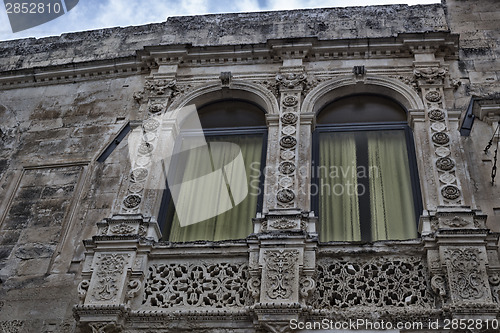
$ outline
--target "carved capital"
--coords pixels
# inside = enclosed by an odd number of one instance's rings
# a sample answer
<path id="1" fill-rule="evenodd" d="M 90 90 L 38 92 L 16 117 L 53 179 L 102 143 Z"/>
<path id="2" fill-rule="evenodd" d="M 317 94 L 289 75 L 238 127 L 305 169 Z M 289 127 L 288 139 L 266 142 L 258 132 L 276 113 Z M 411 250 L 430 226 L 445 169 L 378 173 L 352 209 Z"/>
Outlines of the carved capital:
<path id="1" fill-rule="evenodd" d="M 426 83 L 427 84 L 443 84 L 447 71 L 445 68 L 437 67 L 426 67 L 424 68 L 418 68 L 414 69 L 414 75 L 420 84 Z"/>
<path id="2" fill-rule="evenodd" d="M 307 81 L 307 76 L 303 73 L 285 73 L 281 74 L 276 75 L 276 81 L 278 85 L 278 87 L 280 91 L 288 89 L 298 89 L 303 90 L 304 86 Z"/>

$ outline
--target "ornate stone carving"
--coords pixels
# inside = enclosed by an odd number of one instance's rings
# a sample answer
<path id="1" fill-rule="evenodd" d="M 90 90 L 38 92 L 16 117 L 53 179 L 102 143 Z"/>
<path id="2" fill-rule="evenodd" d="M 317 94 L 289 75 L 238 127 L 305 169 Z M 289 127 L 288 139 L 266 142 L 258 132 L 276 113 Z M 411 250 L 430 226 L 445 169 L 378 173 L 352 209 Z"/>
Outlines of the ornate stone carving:
<path id="1" fill-rule="evenodd" d="M 133 193 L 139 193 L 143 191 L 144 187 L 144 185 L 139 183 L 131 183 L 129 187 L 129 191 Z"/>
<path id="2" fill-rule="evenodd" d="M 136 279 L 135 280 L 131 280 L 128 284 L 129 291 L 128 289 L 127 294 L 127 299 L 129 300 L 135 297 L 139 292 L 141 288 L 142 284 L 140 280 Z"/>
<path id="3" fill-rule="evenodd" d="M 292 135 L 296 133 L 296 130 L 294 126 L 290 125 L 283 127 L 282 132 L 283 134 L 288 135 Z"/>
<path id="4" fill-rule="evenodd" d="M 94 288 L 93 295 L 94 299 L 98 301 L 109 301 L 113 299 L 117 296 L 118 290 L 117 282 L 118 278 L 124 271 L 127 261 L 125 256 L 120 254 L 106 254 L 101 256 L 99 262 L 98 260 L 96 273 L 97 283 Z"/>
<path id="5" fill-rule="evenodd" d="M 147 131 L 151 132 L 156 130 L 160 125 L 159 121 L 158 121 L 154 119 L 150 118 L 144 121 L 142 126 L 145 131 Z"/>
<path id="6" fill-rule="evenodd" d="M 132 195 L 128 195 L 123 201 L 124 206 L 127 208 L 134 208 L 138 206 L 141 202 L 141 198 L 140 196 L 135 194 L 130 194 Z"/>
<path id="7" fill-rule="evenodd" d="M 274 221 L 270 224 L 272 228 L 277 229 L 290 229 L 296 227 L 296 223 L 292 221 L 291 221 L 284 218 Z"/>
<path id="8" fill-rule="evenodd" d="M 491 288 L 493 299 L 496 303 L 500 303 L 500 275 L 496 273 L 494 274 L 489 276 L 489 282 L 491 286 Z"/>
<path id="9" fill-rule="evenodd" d="M 89 326 L 91 329 L 92 333 L 121 333 L 123 329 L 121 325 L 117 325 L 114 323 L 105 322 L 101 323 L 90 323 Z"/>
<path id="10" fill-rule="evenodd" d="M 194 264 L 179 264 L 175 263 L 161 264 L 154 264 L 149 267 L 145 282 L 143 304 L 156 308 L 173 308 L 185 306 L 194 307 L 210 307 L 219 308 L 242 307 L 250 305 L 252 301 L 248 292 L 249 278 L 248 265 L 244 263 L 214 263 L 201 262 Z"/>
<path id="11" fill-rule="evenodd" d="M 296 168 L 294 163 L 286 161 L 288 162 L 282 162 L 279 166 L 279 172 L 285 175 L 287 175 L 291 174 L 296 171 L 295 170 Z"/>
<path id="12" fill-rule="evenodd" d="M 451 158 L 447 157 L 441 157 L 443 158 L 439 158 L 436 162 L 436 166 L 440 169 L 446 171 L 448 171 L 454 168 L 455 164 L 453 160 Z"/>
<path id="13" fill-rule="evenodd" d="M 297 105 L 298 101 L 297 97 L 293 96 L 286 96 L 283 100 L 283 105 L 287 107 L 292 107 L 296 105 Z"/>
<path id="14" fill-rule="evenodd" d="M 451 152 L 450 152 L 449 148 L 445 147 L 437 147 L 436 150 L 436 154 L 441 157 L 445 157 L 450 155 Z"/>
<path id="15" fill-rule="evenodd" d="M 133 181 L 143 181 L 147 179 L 148 174 L 148 170 L 145 168 L 137 168 L 132 171 L 132 173 L 131 177 Z"/>
<path id="16" fill-rule="evenodd" d="M 146 82 L 145 86 L 146 90 L 148 90 L 154 94 L 159 95 L 167 95 L 167 97 L 170 97 L 176 90 L 176 81 L 174 80 L 170 80 L 160 79 L 158 80 L 150 80 Z"/>
<path id="17" fill-rule="evenodd" d="M 305 299 L 306 299 L 311 296 L 311 295 L 315 288 L 316 283 L 314 279 L 312 277 L 308 276 L 302 276 L 300 279 L 300 289 L 299 291 L 301 296 Z"/>
<path id="18" fill-rule="evenodd" d="M 286 148 L 292 148 L 296 146 L 297 142 L 297 141 L 294 137 L 290 136 L 285 136 L 281 138 L 280 143 L 281 147 Z"/>
<path id="19" fill-rule="evenodd" d="M 290 124 L 294 124 L 297 122 L 298 118 L 298 117 L 295 113 L 287 112 L 282 115 L 281 118 L 282 123 L 287 125 Z"/>
<path id="20" fill-rule="evenodd" d="M 157 113 L 159 113 L 165 110 L 166 108 L 163 104 L 159 103 L 155 103 L 150 105 L 149 104 L 148 111 L 154 114 Z"/>
<path id="21" fill-rule="evenodd" d="M 433 142 L 440 145 L 447 144 L 449 141 L 449 137 L 446 133 L 442 132 L 437 132 L 439 133 L 434 133 L 432 137 Z"/>
<path id="22" fill-rule="evenodd" d="M 445 119 L 445 114 L 442 110 L 438 109 L 431 109 L 428 114 L 430 119 L 436 121 L 441 121 Z"/>
<path id="23" fill-rule="evenodd" d="M 295 267 L 299 254 L 298 250 L 282 250 L 268 250 L 264 252 L 265 254 L 266 269 L 267 275 L 265 281 L 265 289 L 268 297 L 275 300 L 282 299 L 288 299 L 292 294 L 292 284 L 295 277 Z"/>
<path id="24" fill-rule="evenodd" d="M 445 225 L 451 227 L 458 228 L 463 227 L 469 224 L 470 223 L 466 220 L 460 217 L 455 216 L 455 217 L 448 219 L 443 219 L 442 222 Z"/>
<path id="25" fill-rule="evenodd" d="M 408 256 L 410 257 L 392 258 L 382 257 L 365 260 L 362 257 L 358 260 L 344 260 L 333 258 L 327 258 L 318 260 L 316 282 L 316 291 L 308 304 L 317 309 L 328 309 L 333 310 L 343 308 L 350 308 L 360 306 L 367 306 L 387 309 L 397 307 L 427 307 L 432 306 L 433 300 L 428 279 L 428 273 L 424 262 L 421 258 Z"/>
<path id="26" fill-rule="evenodd" d="M 229 87 L 230 83 L 232 79 L 232 74 L 229 70 L 229 72 L 221 72 L 220 77 L 219 77 L 221 81 L 221 85 L 224 87 Z"/>
<path id="27" fill-rule="evenodd" d="M 261 282 L 260 277 L 254 276 L 249 279 L 247 283 L 248 290 L 249 290 L 251 295 L 256 303 L 259 301 L 260 291 Z"/>
<path id="28" fill-rule="evenodd" d="M 438 91 L 434 91 L 433 89 L 433 91 L 429 91 L 425 96 L 426 99 L 430 102 L 437 102 L 441 99 L 441 95 Z"/>
<path id="29" fill-rule="evenodd" d="M 140 102 L 142 101 L 144 97 L 144 93 L 141 91 L 137 91 L 139 92 L 135 92 L 133 95 L 134 100 L 138 103 L 142 103 Z"/>
<path id="30" fill-rule="evenodd" d="M 294 200 L 295 196 L 294 192 L 292 190 L 285 188 L 278 191 L 277 196 L 278 201 L 282 202 L 283 203 L 288 203 Z"/>
<path id="31" fill-rule="evenodd" d="M 82 280 L 79 284 L 77 290 L 78 288 L 79 299 L 80 297 L 81 304 L 83 304 L 85 298 L 88 291 L 88 290 L 90 283 L 88 280 Z"/>
<path id="32" fill-rule="evenodd" d="M 290 160 L 294 158 L 295 158 L 295 152 L 291 150 L 283 150 L 280 155 L 283 160 Z"/>
<path id="33" fill-rule="evenodd" d="M 454 200 L 460 197 L 461 193 L 459 189 L 455 186 L 451 185 L 446 185 L 448 186 L 443 187 L 441 191 L 441 193 L 445 198 L 450 200 Z"/>
<path id="34" fill-rule="evenodd" d="M 147 142 L 141 142 L 141 143 L 138 148 L 138 152 L 143 155 L 146 155 L 152 152 L 154 148 L 155 147 L 151 144 Z"/>
<path id="35" fill-rule="evenodd" d="M 110 231 L 114 234 L 130 234 L 134 232 L 135 231 L 135 227 L 125 223 L 121 223 L 121 224 L 111 227 Z M 139 198 L 139 203 L 140 201 L 140 196 Z M 130 208 L 132 207 L 127 207 Z"/>
<path id="36" fill-rule="evenodd" d="M 280 87 L 284 88 L 293 89 L 297 87 L 303 88 L 303 84 L 305 83 L 307 79 L 306 75 L 302 73 L 298 74 L 294 73 L 289 73 L 285 74 L 278 74 L 276 77 L 276 81 Z"/>
<path id="37" fill-rule="evenodd" d="M 417 79 L 424 79 L 426 83 L 432 84 L 436 81 L 440 80 L 441 83 L 447 73 L 446 69 L 438 67 L 430 67 L 426 68 L 415 69 L 414 74 Z"/>
<path id="38" fill-rule="evenodd" d="M 475 248 L 457 248 L 455 249 L 449 249 L 445 251 L 447 256 L 450 284 L 450 288 L 451 292 L 454 296 L 458 296 L 462 300 L 477 300 L 485 297 L 486 287 L 483 280 L 480 265 L 479 250 Z"/>
<path id="39" fill-rule="evenodd" d="M 446 290 L 446 280 L 444 276 L 440 275 L 434 275 L 431 280 L 431 283 L 432 289 L 436 295 L 438 295 L 443 303 L 444 303 L 444 299 L 447 293 Z"/>
<path id="40" fill-rule="evenodd" d="M 21 333 L 23 328 L 24 328 L 24 322 L 20 320 L 12 320 L 10 321 L 0 321 L 0 328 L 2 333 Z"/>

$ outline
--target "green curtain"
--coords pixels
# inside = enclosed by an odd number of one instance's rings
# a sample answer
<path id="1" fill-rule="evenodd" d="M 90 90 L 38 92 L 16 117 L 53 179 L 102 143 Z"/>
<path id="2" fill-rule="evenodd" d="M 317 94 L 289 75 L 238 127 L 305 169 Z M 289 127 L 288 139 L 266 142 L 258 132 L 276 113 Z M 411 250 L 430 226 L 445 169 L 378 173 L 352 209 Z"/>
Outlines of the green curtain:
<path id="1" fill-rule="evenodd" d="M 413 196 L 405 134 L 404 131 L 394 131 L 375 131 L 367 133 L 369 162 L 370 203 L 371 211 L 371 231 L 373 240 L 402 239 L 409 239 L 418 237 L 415 223 L 414 200 Z"/>
<path id="2" fill-rule="evenodd" d="M 320 134 L 320 141 L 319 145 L 320 151 L 320 165 L 315 172 L 319 172 L 319 176 L 320 218 L 321 222 L 320 237 L 320 241 L 355 241 L 360 240 L 361 236 L 359 218 L 358 197 L 356 192 L 357 186 L 356 163 L 356 142 L 354 133 L 340 132 L 326 132 Z"/>
<path id="3" fill-rule="evenodd" d="M 183 172 L 183 189 L 181 195 L 187 207 L 180 208 L 184 215 L 183 218 L 197 220 L 201 213 L 212 210 L 225 208 L 228 202 L 227 198 L 222 196 L 228 195 L 232 204 L 237 203 L 247 192 L 243 189 L 227 186 L 235 183 L 230 180 L 240 178 L 244 175 L 232 164 L 227 163 L 228 159 L 235 154 L 235 146 L 216 144 L 224 142 L 230 142 L 238 145 L 244 160 L 247 179 L 248 193 L 243 201 L 221 214 L 198 223 L 185 226 L 181 226 L 177 212 L 174 216 L 171 224 L 169 240 L 175 242 L 202 240 L 216 241 L 221 240 L 246 238 L 252 231 L 253 226 L 251 220 L 255 216 L 258 197 L 260 192 L 259 183 L 260 167 L 263 142 L 263 135 L 259 134 L 226 136 L 206 136 L 209 150 L 191 150 L 186 159 L 184 169 L 177 172 Z M 194 178 L 201 173 L 207 174 L 218 170 L 223 179 L 206 177 L 200 182 L 190 184 L 189 180 Z M 204 197 L 196 189 L 200 185 L 204 188 L 214 188 L 213 193 L 221 193 L 221 196 Z"/>

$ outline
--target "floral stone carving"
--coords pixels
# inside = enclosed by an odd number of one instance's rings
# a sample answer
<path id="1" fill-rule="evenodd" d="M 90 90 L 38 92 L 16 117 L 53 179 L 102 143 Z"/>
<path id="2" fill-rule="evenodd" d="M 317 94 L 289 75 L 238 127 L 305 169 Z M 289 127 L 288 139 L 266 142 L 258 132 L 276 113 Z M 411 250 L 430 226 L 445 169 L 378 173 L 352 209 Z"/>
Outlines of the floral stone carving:
<path id="1" fill-rule="evenodd" d="M 295 113 L 287 112 L 289 113 L 284 113 L 281 118 L 282 123 L 285 124 L 294 124 L 297 122 L 298 118 L 298 117 Z"/>
<path id="2" fill-rule="evenodd" d="M 306 75 L 302 73 L 298 74 L 293 73 L 289 73 L 287 74 L 279 74 L 276 76 L 276 80 L 279 85 L 284 88 L 292 89 L 297 87 L 300 85 L 301 89 L 302 88 L 302 84 L 305 83 L 306 79 L 307 79 Z"/>
<path id="3" fill-rule="evenodd" d="M 283 100 L 283 105 L 287 107 L 292 107 L 296 105 L 297 105 L 298 101 L 297 97 L 293 96 L 286 96 Z"/>
<path id="4" fill-rule="evenodd" d="M 486 286 L 482 274 L 482 270 L 480 266 L 480 253 L 478 249 L 472 248 L 459 248 L 447 250 L 449 276 L 450 278 L 450 287 L 452 294 L 462 300 L 476 300 L 484 298 L 486 295 Z"/>
<path id="5" fill-rule="evenodd" d="M 433 134 L 432 139 L 434 143 L 439 144 L 441 145 L 446 144 L 449 142 L 449 137 L 446 133 L 440 132 Z"/>
<path id="6" fill-rule="evenodd" d="M 441 157 L 443 158 L 439 158 L 436 162 L 436 166 L 440 169 L 446 171 L 448 171 L 454 168 L 455 164 L 453 160 L 451 158 L 447 157 Z"/>
<path id="7" fill-rule="evenodd" d="M 350 261 L 333 258 L 326 258 L 318 261 L 316 277 L 316 291 L 309 303 L 314 309 L 331 309 L 350 308 L 360 306 L 367 306 L 380 308 L 401 307 L 432 307 L 433 301 L 427 270 L 423 260 L 417 257 L 388 258 L 383 257 L 361 260 Z"/>
<path id="8" fill-rule="evenodd" d="M 296 146 L 297 142 L 295 138 L 291 136 L 283 136 L 280 141 L 280 145 L 284 148 L 291 148 Z"/>
<path id="9" fill-rule="evenodd" d="M 273 251 L 269 250 L 265 252 L 266 271 L 267 275 L 265 281 L 265 289 L 268 297 L 272 299 L 288 299 L 292 294 L 292 285 L 296 274 L 295 267 L 299 254 L 299 250 L 279 250 Z"/>
<path id="10" fill-rule="evenodd" d="M 292 174 L 295 170 L 296 169 L 294 164 L 290 162 L 284 162 L 280 164 L 279 169 L 280 173 L 287 175 Z"/>
<path id="11" fill-rule="evenodd" d="M 431 102 L 438 102 L 441 98 L 441 94 L 437 91 L 429 91 L 425 96 L 426 99 Z"/>
<path id="12" fill-rule="evenodd" d="M 442 188 L 441 193 L 446 199 L 454 200 L 460 197 L 461 193 L 459 189 L 455 186 L 451 185 L 449 185 Z"/>
<path id="13" fill-rule="evenodd" d="M 97 264 L 96 276 L 97 278 L 97 284 L 94 288 L 93 295 L 94 299 L 98 301 L 109 301 L 115 298 L 118 292 L 118 287 L 117 283 L 118 279 L 123 272 L 127 261 L 124 255 L 116 254 L 107 254 L 102 256 Z"/>
<path id="14" fill-rule="evenodd" d="M 286 188 L 284 189 L 280 189 L 282 190 L 278 191 L 277 196 L 278 201 L 282 202 L 283 203 L 288 203 L 294 200 L 295 196 L 294 192 L 291 190 Z"/>
<path id="15" fill-rule="evenodd" d="M 126 208 L 134 208 L 138 206 L 141 202 L 141 198 L 139 195 L 133 194 L 132 195 L 128 195 L 124 200 L 123 203 Z"/>
<path id="16" fill-rule="evenodd" d="M 175 263 L 163 264 L 154 264 L 149 267 L 145 282 L 143 304 L 157 308 L 175 308 L 180 306 L 225 308 L 230 307 L 242 307 L 250 305 L 252 301 L 247 288 L 249 281 L 248 265 L 244 263 L 200 263 L 194 264 L 179 264 Z M 252 280 L 252 284 L 257 289 L 258 282 Z"/>

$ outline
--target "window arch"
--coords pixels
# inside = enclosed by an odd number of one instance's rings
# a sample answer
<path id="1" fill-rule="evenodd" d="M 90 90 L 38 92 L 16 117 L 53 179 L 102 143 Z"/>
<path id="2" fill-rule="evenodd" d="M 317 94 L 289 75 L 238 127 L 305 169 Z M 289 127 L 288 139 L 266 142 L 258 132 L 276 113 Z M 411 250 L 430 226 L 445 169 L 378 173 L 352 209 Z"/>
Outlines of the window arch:
<path id="1" fill-rule="evenodd" d="M 194 241 L 200 240 L 215 241 L 246 238 L 253 230 L 252 219 L 262 208 L 262 171 L 265 161 L 267 134 L 265 113 L 257 104 L 239 99 L 225 99 L 205 104 L 187 118 L 180 140 L 176 141 L 176 151 L 183 151 L 169 172 L 169 179 L 180 179 L 183 183 L 175 189 L 169 183 L 164 194 L 159 216 L 163 239 L 175 242 Z M 184 150 L 200 135 L 195 131 L 191 132 L 190 125 L 193 117 L 199 118 L 207 146 Z M 178 201 L 174 201 L 174 192 L 180 195 Z"/>
<path id="2" fill-rule="evenodd" d="M 422 208 L 412 133 L 406 121 L 407 117 L 406 110 L 394 100 L 383 96 L 366 94 L 360 94 L 343 97 L 324 106 L 317 115 L 317 125 L 313 138 L 313 156 L 314 160 L 312 172 L 317 191 L 312 192 L 314 209 L 318 211 L 320 222 L 320 241 L 372 241 L 394 239 L 409 239 L 417 237 L 417 219 L 420 215 Z"/>

